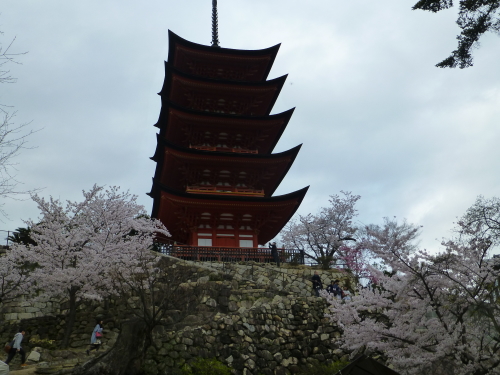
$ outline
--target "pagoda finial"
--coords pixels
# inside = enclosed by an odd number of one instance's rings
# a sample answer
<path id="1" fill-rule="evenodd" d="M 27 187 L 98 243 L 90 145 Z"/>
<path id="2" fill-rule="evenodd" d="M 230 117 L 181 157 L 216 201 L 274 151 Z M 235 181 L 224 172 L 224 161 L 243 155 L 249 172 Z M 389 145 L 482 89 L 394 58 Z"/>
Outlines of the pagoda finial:
<path id="1" fill-rule="evenodd" d="M 218 23 L 217 4 L 217 0 L 212 0 L 212 42 L 211 46 L 214 47 L 221 47 L 219 46 L 218 33 Z"/>

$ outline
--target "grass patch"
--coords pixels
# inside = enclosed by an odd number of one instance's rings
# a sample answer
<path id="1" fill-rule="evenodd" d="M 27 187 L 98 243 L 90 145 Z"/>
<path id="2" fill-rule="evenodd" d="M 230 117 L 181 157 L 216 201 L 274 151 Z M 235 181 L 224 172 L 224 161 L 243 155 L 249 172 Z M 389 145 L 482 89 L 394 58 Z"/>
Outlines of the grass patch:
<path id="1" fill-rule="evenodd" d="M 221 362 L 214 358 L 209 359 L 207 358 L 200 358 L 189 364 L 185 364 L 181 370 L 181 375 L 231 375 L 231 369 L 225 365 Z"/>

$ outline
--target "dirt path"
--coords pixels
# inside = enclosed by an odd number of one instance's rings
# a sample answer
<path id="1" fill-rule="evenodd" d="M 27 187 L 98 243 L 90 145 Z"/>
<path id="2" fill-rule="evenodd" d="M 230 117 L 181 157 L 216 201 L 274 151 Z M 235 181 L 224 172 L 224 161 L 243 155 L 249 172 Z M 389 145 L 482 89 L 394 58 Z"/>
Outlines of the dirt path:
<path id="1" fill-rule="evenodd" d="M 15 370 L 11 370 L 9 373 L 9 375 L 35 375 L 36 365 L 29 365 L 26 367 L 21 369 Z"/>

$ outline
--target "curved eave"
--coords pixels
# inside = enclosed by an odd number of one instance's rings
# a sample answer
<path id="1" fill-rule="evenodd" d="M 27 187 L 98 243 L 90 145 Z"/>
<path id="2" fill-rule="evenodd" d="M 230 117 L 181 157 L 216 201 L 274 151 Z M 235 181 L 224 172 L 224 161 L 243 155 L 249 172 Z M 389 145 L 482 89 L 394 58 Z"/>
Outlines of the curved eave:
<path id="1" fill-rule="evenodd" d="M 168 61 L 175 61 L 176 45 L 180 45 L 200 51 L 204 51 L 212 53 L 216 53 L 221 55 L 240 56 L 269 56 L 270 60 L 267 67 L 264 75 L 264 79 L 267 79 L 281 44 L 276 45 L 268 48 L 256 50 L 246 50 L 225 48 L 221 47 L 215 48 L 210 46 L 198 44 L 184 39 L 173 32 L 169 29 L 169 48 Z"/>
<path id="2" fill-rule="evenodd" d="M 218 120 L 222 123 L 226 122 L 228 127 L 232 127 L 239 122 L 238 126 L 243 126 L 247 127 L 249 123 L 257 123 L 274 121 L 282 119 L 283 123 L 280 128 L 276 133 L 269 147 L 265 152 L 270 153 L 273 151 L 286 128 L 296 108 L 292 108 L 286 111 L 280 113 L 262 116 L 236 115 L 199 111 L 183 107 L 176 104 L 165 97 L 162 97 L 162 105 L 159 117 L 157 123 L 153 125 L 160 129 L 160 135 L 164 134 L 168 127 L 169 111 L 169 107 L 186 115 L 191 115 L 195 117 L 204 117 L 209 118 L 212 120 Z"/>
<path id="3" fill-rule="evenodd" d="M 283 210 L 288 214 L 273 224 L 266 225 L 259 234 L 258 239 L 259 244 L 263 244 L 269 241 L 276 236 L 296 212 L 308 190 L 309 186 L 297 191 L 285 195 L 273 197 L 263 197 L 257 198 L 253 197 L 235 196 L 226 197 L 226 196 L 215 195 L 193 194 L 178 192 L 156 182 L 154 182 L 152 195 L 154 198 L 152 217 L 158 219 L 161 199 L 163 193 L 175 200 L 176 204 L 188 207 L 196 206 L 206 208 L 213 206 L 220 210 L 228 208 L 229 209 L 236 207 L 240 210 L 246 209 L 256 211 L 267 211 L 270 209 Z"/>
<path id="4" fill-rule="evenodd" d="M 151 160 L 158 162 L 164 147 L 175 150 L 186 155 L 195 156 L 206 159 L 213 158 L 230 158 L 239 159 L 243 161 L 260 160 L 266 160 L 286 158 L 291 156 L 294 160 L 297 155 L 302 145 L 301 144 L 293 148 L 279 153 L 271 154 L 263 154 L 241 153 L 228 152 L 212 151 L 200 150 L 192 148 L 188 148 L 176 145 L 161 138 L 159 134 L 157 134 L 157 147 L 154 155 Z"/>
<path id="5" fill-rule="evenodd" d="M 248 120 L 258 122 L 256 121 L 260 121 L 271 120 L 281 118 L 287 118 L 287 123 L 292 115 L 295 109 L 295 107 L 283 112 L 262 116 L 236 115 L 232 114 L 220 113 L 216 113 L 196 110 L 180 106 L 168 99 L 168 97 L 162 97 L 162 106 L 158 122 L 154 126 L 161 129 L 162 128 L 161 124 L 165 119 L 165 113 L 168 109 L 170 107 L 178 111 L 186 114 L 190 114 L 196 116 L 206 116 L 208 117 L 239 121 Z"/>
<path id="6" fill-rule="evenodd" d="M 217 86 L 221 89 L 231 87 L 235 90 L 238 90 L 244 88 L 254 89 L 263 88 L 270 88 L 274 87 L 275 91 L 273 96 L 269 103 L 264 115 L 269 115 L 279 95 L 288 75 L 284 75 L 274 79 L 261 82 L 238 82 L 226 80 L 221 80 L 197 77 L 180 71 L 169 65 L 168 62 L 165 62 L 165 75 L 164 84 L 161 91 L 157 94 L 163 97 L 170 97 L 171 86 L 172 82 L 172 76 L 175 75 L 185 79 L 187 82 L 191 81 L 196 83 L 212 85 L 216 90 Z"/>
<path id="7" fill-rule="evenodd" d="M 177 157 L 194 160 L 211 160 L 213 163 L 217 159 L 230 163 L 238 163 L 250 164 L 270 160 L 280 162 L 280 160 L 286 161 L 286 165 L 280 169 L 278 173 L 275 174 L 276 178 L 274 181 L 267 185 L 266 192 L 266 197 L 272 196 L 281 183 L 284 178 L 293 164 L 297 155 L 301 148 L 302 144 L 283 152 L 274 154 L 245 154 L 211 151 L 206 151 L 182 147 L 170 143 L 161 139 L 157 134 L 158 140 L 157 148 L 154 155 L 151 159 L 157 163 L 154 178 L 160 180 L 165 160 L 165 154 L 164 149 L 167 148 L 175 151 Z"/>
<path id="8" fill-rule="evenodd" d="M 303 188 L 299 190 L 284 195 L 269 197 L 236 196 L 201 194 L 190 193 L 182 192 L 168 188 L 168 187 L 156 181 L 153 181 L 153 185 L 160 190 L 180 198 L 184 198 L 188 201 L 198 202 L 201 203 L 208 200 L 213 201 L 240 203 L 248 202 L 250 204 L 255 204 L 279 202 L 292 201 L 297 199 L 301 202 L 308 190 L 309 186 Z"/>
<path id="9" fill-rule="evenodd" d="M 153 198 L 162 191 L 174 196 L 185 199 L 187 203 L 190 202 L 202 204 L 208 201 L 215 201 L 238 204 L 239 203 L 243 204 L 245 203 L 257 205 L 269 203 L 292 201 L 296 200 L 299 205 L 302 201 L 309 188 L 309 186 L 288 194 L 278 196 L 270 197 L 233 196 L 202 194 L 188 193 L 175 190 L 170 188 L 165 185 L 160 183 L 155 179 L 153 179 L 153 185 L 151 193 L 146 194 Z M 156 217 L 155 215 L 158 209 L 159 200 L 155 199 L 153 207 L 152 217 Z"/>

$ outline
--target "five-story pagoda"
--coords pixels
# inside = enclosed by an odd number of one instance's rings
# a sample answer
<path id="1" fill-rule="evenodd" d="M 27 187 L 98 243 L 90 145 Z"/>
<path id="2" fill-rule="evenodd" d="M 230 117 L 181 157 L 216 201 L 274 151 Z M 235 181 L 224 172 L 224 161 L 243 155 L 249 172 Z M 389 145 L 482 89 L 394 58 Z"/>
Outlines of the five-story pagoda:
<path id="1" fill-rule="evenodd" d="M 281 153 L 271 154 L 292 115 L 293 109 L 279 114 L 269 115 L 287 76 L 266 81 L 280 45 L 261 50 L 238 50 L 218 47 L 217 30 L 214 26 L 212 46 L 204 46 L 187 41 L 169 31 L 169 52 L 163 88 L 160 93 L 162 106 L 158 122 L 157 149 L 152 158 L 157 164 L 150 196 L 154 199 L 152 217 L 160 219 L 172 234 L 172 240 L 186 245 L 199 246 L 255 248 L 276 236 L 298 208 L 308 188 L 280 196 L 272 196 L 294 161 L 300 146 Z"/>

